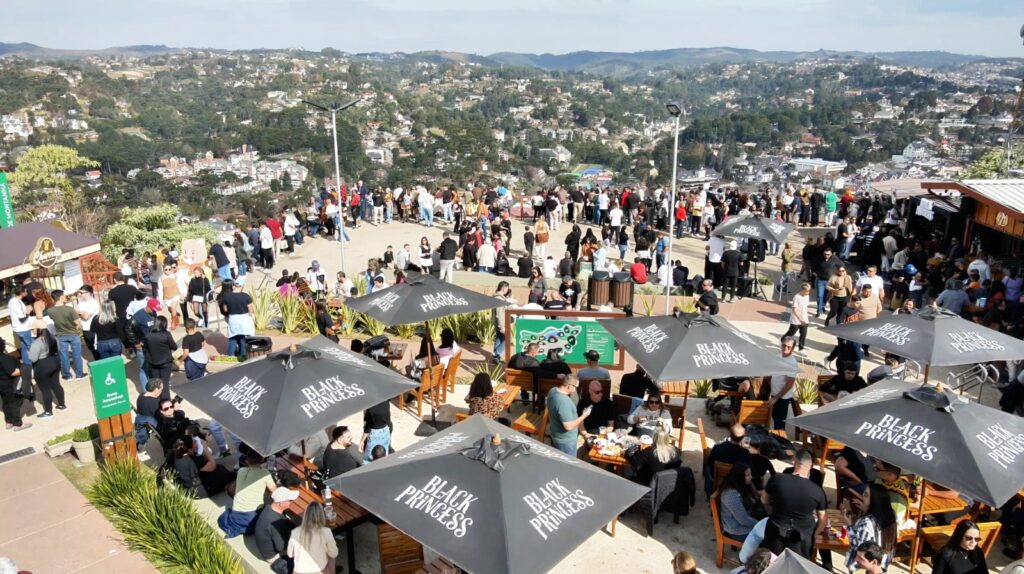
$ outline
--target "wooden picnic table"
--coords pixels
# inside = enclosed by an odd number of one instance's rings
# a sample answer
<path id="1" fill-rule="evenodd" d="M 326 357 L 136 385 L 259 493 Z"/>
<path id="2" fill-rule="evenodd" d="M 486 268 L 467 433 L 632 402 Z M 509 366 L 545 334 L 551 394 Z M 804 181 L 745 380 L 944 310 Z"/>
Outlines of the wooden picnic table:
<path id="1" fill-rule="evenodd" d="M 849 538 L 841 538 L 836 536 L 832 536 L 827 527 L 821 534 L 815 537 L 815 548 L 832 551 L 842 554 L 846 553 L 849 549 Z M 840 531 L 844 525 L 849 526 L 845 517 L 841 511 L 837 509 L 827 509 L 826 514 L 830 525 Z"/>
<path id="2" fill-rule="evenodd" d="M 501 383 L 494 388 L 494 392 L 500 394 L 502 397 L 502 401 L 506 410 L 509 410 L 514 402 L 519 398 L 521 391 L 521 387 L 514 385 L 510 385 L 505 383 Z"/>
<path id="3" fill-rule="evenodd" d="M 332 488 L 331 502 L 335 515 L 334 520 L 328 520 L 328 526 L 334 531 L 343 531 L 346 535 L 346 545 L 348 557 L 348 572 L 356 572 L 355 563 L 354 528 L 359 525 L 373 518 L 369 511 L 343 496 Z M 299 498 L 292 502 L 289 511 L 300 518 L 312 502 L 323 504 L 324 500 L 321 494 L 305 486 L 301 486 L 295 489 L 300 493 Z"/>
<path id="4" fill-rule="evenodd" d="M 290 471 L 303 480 L 305 484 L 309 472 L 318 470 L 317 465 L 310 460 L 301 458 L 290 454 L 286 454 L 276 458 L 274 462 L 276 469 Z"/>
<path id="5" fill-rule="evenodd" d="M 967 507 L 967 503 L 959 497 L 949 498 L 936 496 L 932 494 L 927 494 L 927 489 L 923 504 L 923 515 L 938 514 L 948 512 L 955 512 L 963 510 Z M 920 514 L 919 509 L 920 501 L 916 502 L 910 502 L 910 515 L 917 518 Z"/>
<path id="6" fill-rule="evenodd" d="M 385 358 L 391 361 L 400 361 L 404 357 L 408 347 L 408 343 L 389 343 L 385 351 L 384 358 Z"/>
<path id="7" fill-rule="evenodd" d="M 588 453 L 588 458 L 593 462 L 607 464 L 612 467 L 617 474 L 622 474 L 623 469 L 627 466 L 631 466 L 628 460 L 622 455 L 615 455 L 601 454 L 598 446 L 593 446 Z"/>

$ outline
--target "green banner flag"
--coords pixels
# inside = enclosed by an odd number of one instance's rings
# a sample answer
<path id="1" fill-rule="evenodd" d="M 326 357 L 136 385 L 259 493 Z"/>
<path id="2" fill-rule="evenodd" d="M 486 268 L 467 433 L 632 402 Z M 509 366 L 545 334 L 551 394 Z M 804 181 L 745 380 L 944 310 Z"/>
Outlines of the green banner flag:
<path id="1" fill-rule="evenodd" d="M 552 349 L 560 349 L 563 360 L 571 364 L 586 364 L 584 353 L 590 350 L 596 350 L 600 355 L 599 364 L 608 365 L 615 365 L 615 340 L 602 325 L 596 321 L 532 319 L 521 318 L 515 322 L 515 352 L 522 352 L 529 343 L 538 343 L 543 354 Z"/>
<path id="2" fill-rule="evenodd" d="M 15 226 L 15 215 L 9 186 L 7 180 L 7 173 L 0 171 L 0 228 L 7 228 Z"/>
<path id="3" fill-rule="evenodd" d="M 122 414 L 129 411 L 131 407 L 125 368 L 123 358 L 119 355 L 89 363 L 92 387 L 98 420 Z"/>

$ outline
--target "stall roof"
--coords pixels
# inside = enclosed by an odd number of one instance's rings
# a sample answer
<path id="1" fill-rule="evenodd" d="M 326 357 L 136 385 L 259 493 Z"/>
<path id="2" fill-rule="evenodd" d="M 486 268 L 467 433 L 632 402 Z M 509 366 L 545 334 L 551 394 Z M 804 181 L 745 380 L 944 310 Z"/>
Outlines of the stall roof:
<path id="1" fill-rule="evenodd" d="M 905 178 L 903 179 L 896 179 L 873 182 L 871 182 L 871 191 L 875 192 L 890 195 L 896 200 L 899 200 L 926 194 L 927 190 L 923 188 L 922 184 L 925 180 L 921 179 Z"/>
<path id="2" fill-rule="evenodd" d="M 1024 179 L 970 179 L 959 182 L 934 181 L 921 183 L 922 189 L 933 190 L 942 189 L 959 191 L 963 194 L 993 205 L 998 207 L 1002 210 L 1013 212 L 1018 218 L 1024 218 Z"/>
<path id="3" fill-rule="evenodd" d="M 5 278 L 31 270 L 32 266 L 25 263 L 40 237 L 47 237 L 53 240 L 55 245 L 63 251 L 62 261 L 80 257 L 100 250 L 100 241 L 97 237 L 75 233 L 45 222 L 25 222 L 9 228 L 0 229 L 0 278 Z"/>

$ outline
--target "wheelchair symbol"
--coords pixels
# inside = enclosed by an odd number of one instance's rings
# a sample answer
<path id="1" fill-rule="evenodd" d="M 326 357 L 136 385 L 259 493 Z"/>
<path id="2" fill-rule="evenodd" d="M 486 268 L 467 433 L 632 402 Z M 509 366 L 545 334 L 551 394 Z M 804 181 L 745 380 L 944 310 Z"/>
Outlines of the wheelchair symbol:
<path id="1" fill-rule="evenodd" d="M 108 373 L 104 381 L 104 384 L 109 386 L 115 384 L 116 382 L 111 373 Z"/>

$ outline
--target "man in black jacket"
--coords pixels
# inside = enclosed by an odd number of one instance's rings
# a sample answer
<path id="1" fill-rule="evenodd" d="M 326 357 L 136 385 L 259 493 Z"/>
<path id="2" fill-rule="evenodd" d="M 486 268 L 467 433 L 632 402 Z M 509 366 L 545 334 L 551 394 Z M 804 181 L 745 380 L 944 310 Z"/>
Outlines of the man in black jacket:
<path id="1" fill-rule="evenodd" d="M 451 237 L 448 231 L 443 233 L 443 239 L 437 250 L 440 256 L 440 271 L 439 280 L 454 283 L 454 270 L 456 253 L 458 249 L 458 245 Z"/>
<path id="2" fill-rule="evenodd" d="M 672 282 L 673 286 L 682 288 L 688 281 L 689 277 L 689 269 L 683 265 L 681 260 L 675 260 L 672 272 Z"/>
<path id="3" fill-rule="evenodd" d="M 538 343 L 529 343 L 524 351 L 515 354 L 511 357 L 508 364 L 508 368 L 519 370 L 528 371 L 533 374 L 533 393 L 535 397 L 539 394 L 539 380 L 542 378 L 555 378 L 562 379 L 564 375 L 545 369 L 536 358 L 540 353 L 540 349 Z M 521 398 L 527 401 L 527 389 L 521 390 Z"/>
<path id="4" fill-rule="evenodd" d="M 826 286 L 829 280 L 843 264 L 842 260 L 834 254 L 831 248 L 826 247 L 823 252 L 822 256 L 815 261 L 812 268 L 815 278 L 817 300 L 816 317 L 820 317 L 821 313 L 825 313 L 825 302 Z"/>

